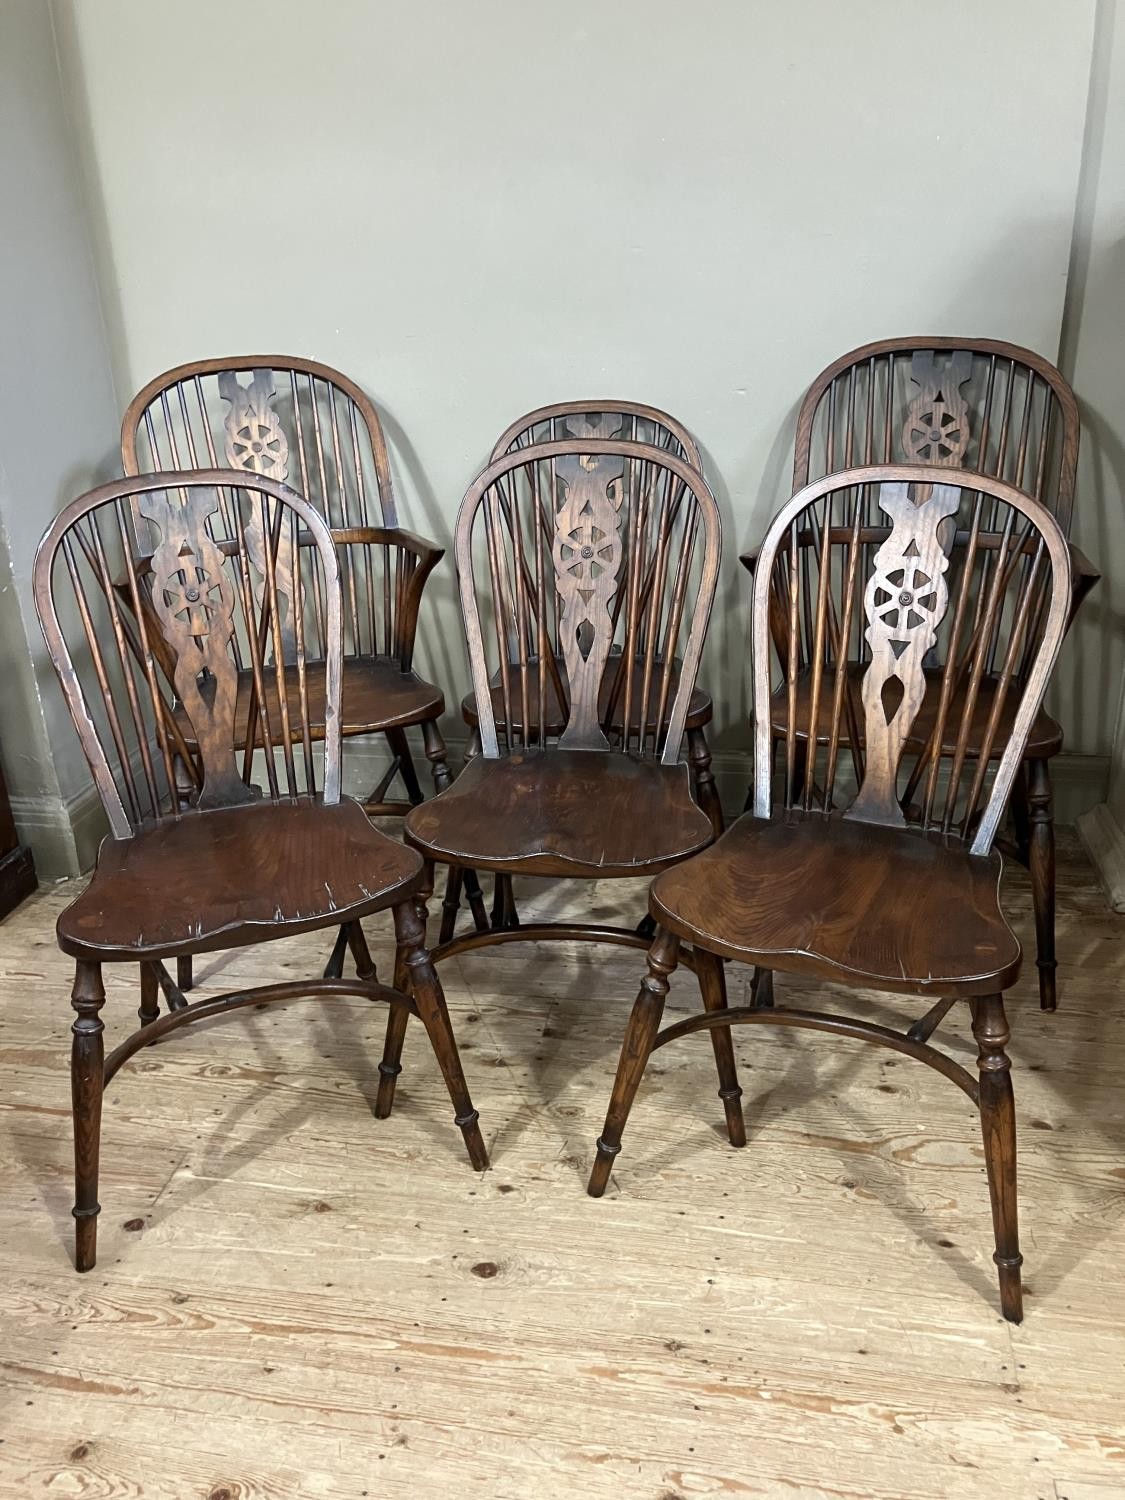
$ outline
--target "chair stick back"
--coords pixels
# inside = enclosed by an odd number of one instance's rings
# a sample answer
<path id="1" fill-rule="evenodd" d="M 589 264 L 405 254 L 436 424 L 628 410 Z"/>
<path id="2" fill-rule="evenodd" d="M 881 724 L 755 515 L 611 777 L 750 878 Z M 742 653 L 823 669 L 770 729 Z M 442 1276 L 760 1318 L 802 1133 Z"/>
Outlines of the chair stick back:
<path id="1" fill-rule="evenodd" d="M 126 838 L 143 824 L 191 810 L 242 805 L 263 796 L 252 775 L 263 775 L 270 799 L 320 793 L 328 804 L 340 798 L 341 593 L 335 547 L 324 521 L 303 498 L 274 480 L 219 469 L 137 476 L 102 486 L 75 500 L 62 511 L 39 544 L 34 570 L 35 601 L 46 642 L 115 838 Z M 236 753 L 235 714 L 243 715 L 242 753 Z"/>
<path id="2" fill-rule="evenodd" d="M 456 557 L 484 755 L 522 748 L 547 749 L 548 694 L 563 706 L 565 725 L 557 743 L 567 749 L 604 750 L 612 747 L 673 763 L 679 758 L 684 726 L 716 587 L 721 544 L 719 511 L 704 478 L 684 460 L 654 446 L 602 435 L 607 422 L 574 416 L 569 424 L 582 430 L 566 440 L 532 445 L 496 459 L 473 483 L 462 502 L 456 529 Z M 501 713 L 494 712 L 489 671 L 498 669 Z"/>
<path id="3" fill-rule="evenodd" d="M 771 745 L 780 700 L 785 706 L 783 807 L 902 827 L 909 823 L 971 842 L 974 854 L 989 850 L 1064 633 L 1070 596 L 1070 560 L 1063 532 L 1046 507 L 1019 489 L 989 476 L 938 467 L 878 465 L 845 470 L 806 485 L 782 508 L 766 533 L 755 578 L 753 608 L 756 816 L 769 817 L 773 806 Z M 936 706 L 919 745 L 918 713 L 927 697 Z M 844 750 L 851 761 L 851 787 L 842 775 Z M 783 626 L 786 638 L 780 650 L 775 636 Z M 868 525 L 876 511 L 884 524 Z"/>

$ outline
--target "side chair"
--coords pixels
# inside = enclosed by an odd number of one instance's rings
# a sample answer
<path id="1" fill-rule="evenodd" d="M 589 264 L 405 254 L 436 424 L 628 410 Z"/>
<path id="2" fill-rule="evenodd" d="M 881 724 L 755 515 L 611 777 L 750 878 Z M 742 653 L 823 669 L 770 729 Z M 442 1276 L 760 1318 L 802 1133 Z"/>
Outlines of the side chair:
<path id="1" fill-rule="evenodd" d="M 1003 993 L 1017 981 L 1022 952 L 998 904 L 1002 861 L 993 843 L 1065 630 L 1071 599 L 1070 558 L 1059 525 L 1041 503 L 1004 481 L 965 471 L 883 465 L 845 470 L 807 485 L 779 511 L 761 548 L 753 598 L 755 752 L 753 806 L 712 847 L 656 877 L 649 894 L 656 934 L 629 1026 L 588 1189 L 603 1194 L 640 1081 L 653 1050 L 701 1028 L 715 1035 L 735 1024 L 800 1027 L 888 1047 L 931 1066 L 958 1085 L 979 1108 L 991 1198 L 1002 1310 L 1015 1323 L 1023 1316 L 1016 1202 L 1016 1130 Z M 821 1011 L 775 1005 L 768 980 L 774 970 L 926 1000 L 931 1008 L 903 1030 Z M 709 952 L 721 986 L 724 959 L 757 969 L 750 1006 L 723 1006 L 659 1029 L 666 995 L 686 942 L 698 963 Z M 978 1048 L 977 1077 L 928 1041 L 937 1025 L 959 1001 L 967 1003 Z M 907 795 L 909 748 L 928 689 L 926 661 L 936 646 L 942 666 L 913 794 Z M 811 673 L 804 701 L 798 693 L 797 632 L 812 619 Z M 859 733 L 848 730 L 846 682 L 852 661 L 862 661 Z M 891 526 L 872 555 L 864 534 L 876 504 Z M 789 621 L 786 652 L 774 650 L 769 621 L 781 603 Z M 788 705 L 784 737 L 775 734 L 778 701 Z M 993 758 L 994 740 L 1004 732 L 1004 752 Z"/>
<path id="2" fill-rule="evenodd" d="M 338 996 L 380 1001 L 423 1020 L 475 1169 L 488 1162 L 438 980 L 425 946 L 424 865 L 419 856 L 375 829 L 360 803 L 341 794 L 342 601 L 335 539 L 305 499 L 273 479 L 219 469 L 153 474 L 103 485 L 67 506 L 44 535 L 34 565 L 35 598 L 44 636 L 109 822 L 93 878 L 57 921 L 58 946 L 74 961 L 72 1070 L 78 1270 L 95 1265 L 100 1123 L 104 1088 L 132 1055 L 195 1022 L 268 1002 Z M 168 961 L 342 925 L 357 977 L 293 979 L 188 1001 L 165 967 Z M 103 964 L 139 964 L 142 984 L 139 1028 L 105 1056 Z M 390 910 L 398 944 L 393 987 L 378 982 L 360 920 Z M 239 684 L 250 676 L 249 712 L 259 729 L 239 741 Z"/>
<path id="3" fill-rule="evenodd" d="M 456 559 L 482 745 L 451 788 L 407 814 L 405 839 L 431 863 L 496 872 L 592 880 L 612 876 L 645 880 L 711 844 L 716 828 L 695 799 L 682 744 L 718 575 L 721 541 L 718 507 L 700 472 L 666 450 L 620 438 L 576 437 L 531 445 L 498 458 L 475 480 L 465 496 L 456 525 Z M 457 936 L 435 947 L 434 961 L 501 943 L 555 939 L 602 942 L 646 949 L 647 941 L 632 929 L 570 922 L 538 922 Z M 733 1140 L 742 1130 L 729 1034 L 716 1031 L 715 1054 Z M 406 1023 L 393 1016 L 388 1023 L 381 1083 L 388 1108 L 399 1068 Z M 705 1006 L 720 1004 L 721 966 L 705 954 L 697 972 Z M 492 672 L 499 672 L 500 712 L 494 707 Z"/>
<path id="4" fill-rule="evenodd" d="M 489 463 L 537 443 L 580 437 L 619 438 L 653 445 L 676 456 L 703 475 L 702 459 L 696 440 L 683 424 L 666 412 L 646 404 L 619 400 L 573 400 L 545 405 L 518 418 L 500 435 L 493 447 Z M 687 751 L 699 804 L 708 812 L 717 833 L 722 831 L 722 817 L 705 730 L 714 715 L 711 697 L 697 685 L 690 701 L 686 723 Z M 558 663 L 557 685 L 553 674 L 548 680 L 546 733 L 556 739 L 563 731 L 567 684 L 565 659 Z M 519 921 L 509 876 L 496 876 L 493 927 L 516 927 Z M 440 939 L 447 942 L 454 935 L 462 880 L 461 867 L 451 867 L 447 879 Z M 462 718 L 470 730 L 469 757 L 479 752 L 479 723 L 474 692 L 461 699 Z M 494 717 L 503 719 L 502 683 L 499 668 L 490 678 Z M 603 677 L 603 713 L 608 707 L 608 695 L 616 687 L 619 719 L 621 696 L 616 671 Z M 508 665 L 513 676 L 519 667 L 514 659 Z M 649 937 L 647 916 L 642 924 Z M 639 677 L 633 691 L 640 692 Z"/>
<path id="5" fill-rule="evenodd" d="M 1070 386 L 1055 367 L 1029 349 L 995 340 L 915 336 L 876 341 L 842 355 L 817 376 L 804 397 L 797 419 L 792 489 L 855 464 L 905 462 L 976 471 L 1006 481 L 1045 505 L 1067 537 L 1071 526 L 1080 435 L 1079 409 Z M 1056 1008 L 1055 899 L 1055 854 L 1050 762 L 1064 744 L 1061 725 L 1042 708 L 1034 721 L 1013 786 L 1011 805 L 1015 837 L 1009 851 L 1030 870 L 1035 914 L 1041 1008 Z M 916 750 L 932 725 L 937 706 L 940 660 L 932 652 L 926 662 L 927 690 L 910 744 Z M 1070 620 L 1100 576 L 1076 545 L 1070 544 L 1073 589 Z M 977 720 L 969 726 L 970 750 L 975 755 L 988 722 L 992 678 L 982 679 Z M 799 632 L 797 695 L 806 706 L 810 677 L 808 632 Z M 785 650 L 784 581 L 779 577 L 772 619 L 776 646 Z M 1009 726 L 1003 719 L 991 746 L 994 759 L 1003 755 Z M 775 739 L 782 738 L 786 706 L 776 702 L 772 709 Z M 862 733 L 862 717 L 850 709 L 841 734 Z M 854 699 L 864 664 L 856 661 L 846 691 Z M 866 518 L 873 539 L 881 520 L 874 514 Z M 753 573 L 757 554 L 749 553 L 740 560 Z M 987 513 L 981 524 L 990 529 L 995 518 Z"/>

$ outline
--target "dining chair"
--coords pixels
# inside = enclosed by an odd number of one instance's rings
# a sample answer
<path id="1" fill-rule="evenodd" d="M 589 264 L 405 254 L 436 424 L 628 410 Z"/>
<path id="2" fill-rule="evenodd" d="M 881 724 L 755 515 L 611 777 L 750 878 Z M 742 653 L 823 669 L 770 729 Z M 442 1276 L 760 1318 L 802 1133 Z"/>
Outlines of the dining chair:
<path id="1" fill-rule="evenodd" d="M 668 451 L 625 439 L 581 436 L 531 445 L 495 459 L 470 486 L 459 511 L 455 543 L 459 583 L 482 746 L 450 788 L 406 815 L 405 838 L 430 863 L 497 872 L 592 880 L 607 877 L 646 879 L 711 844 L 716 830 L 695 799 L 682 745 L 719 568 L 721 539 L 718 506 L 700 472 Z M 435 961 L 510 941 L 551 939 L 602 942 L 646 949 L 648 942 L 633 929 L 589 923 L 537 922 L 454 937 L 433 949 Z M 740 1127 L 728 1034 L 716 1033 L 715 1057 L 734 1132 Z M 389 1020 L 382 1072 L 388 1108 L 399 1068 L 405 1025 Z M 697 975 L 707 1004 L 718 1003 L 717 968 L 706 956 Z M 496 712 L 490 684 L 494 669 L 500 677 L 500 712 Z M 560 726 L 551 715 L 552 696 L 564 709 Z"/>
<path id="2" fill-rule="evenodd" d="M 919 336 L 877 341 L 840 356 L 816 378 L 802 401 L 797 421 L 792 486 L 794 493 L 813 479 L 856 464 L 914 462 L 968 469 L 1006 480 L 1044 504 L 1067 536 L 1071 525 L 1080 434 L 1078 410 L 1073 392 L 1058 370 L 1032 351 L 1003 341 Z M 1041 710 L 1033 725 L 1013 786 L 1012 808 L 1015 839 L 1010 851 L 1030 870 L 1034 903 L 1041 1007 L 1056 1008 L 1055 903 L 1055 846 L 1049 765 L 1064 743 L 1060 724 Z M 1071 543 L 1073 594 L 1070 619 L 1100 576 L 1081 551 Z M 917 722 L 928 727 L 934 717 L 940 663 L 932 656 L 926 663 L 928 688 Z M 787 630 L 781 603 L 785 584 L 780 578 L 773 616 L 775 640 L 783 649 Z M 970 745 L 975 748 L 988 721 L 987 682 L 976 723 L 969 728 Z M 810 678 L 809 661 L 802 656 L 797 681 L 798 699 L 806 701 Z M 781 736 L 785 705 L 773 705 L 774 738 Z M 1004 723 L 991 751 L 998 758 L 1007 744 Z M 740 559 L 751 573 L 757 568 L 755 552 Z M 857 683 L 863 664 L 855 662 L 851 674 Z M 851 716 L 843 734 L 857 721 Z"/>
<path id="3" fill-rule="evenodd" d="M 475 1168 L 488 1161 L 439 984 L 424 942 L 424 864 L 417 854 L 376 830 L 359 803 L 341 794 L 342 601 L 335 541 L 322 519 L 304 499 L 274 479 L 219 469 L 136 476 L 99 487 L 68 505 L 50 527 L 35 556 L 34 591 L 43 633 L 110 825 L 90 883 L 57 920 L 58 946 L 74 960 L 72 1070 L 78 1270 L 95 1265 L 100 1125 L 103 1091 L 130 1056 L 192 1023 L 275 1001 L 338 996 L 383 1001 L 423 1020 Z M 188 1001 L 164 965 L 169 961 L 342 925 L 356 965 L 356 978 L 295 978 Z M 104 1055 L 103 964 L 141 966 L 140 1028 Z M 394 987 L 378 982 L 360 920 L 388 909 L 393 913 L 397 944 Z M 247 672 L 251 681 L 245 734 L 236 733 L 239 682 Z"/>
<path id="4" fill-rule="evenodd" d="M 703 475 L 703 463 L 696 440 L 684 425 L 663 410 L 641 403 L 617 400 L 572 400 L 543 406 L 516 419 L 496 440 L 488 462 L 540 442 L 592 436 L 648 443 L 674 454 Z M 714 717 L 711 696 L 697 685 L 693 692 L 686 721 L 687 753 L 696 789 L 696 799 L 707 812 L 718 833 L 722 831 L 722 814 L 704 728 Z M 491 925 L 495 927 L 516 927 L 519 919 L 509 876 L 497 875 Z M 453 937 L 459 905 L 462 874 L 459 866 L 449 868 L 441 928 L 441 942 Z M 564 728 L 564 712 L 551 677 L 546 698 L 548 737 L 558 738 Z M 479 752 L 479 726 L 475 693 L 469 692 L 461 701 L 462 718 L 470 730 L 469 756 Z M 504 716 L 499 668 L 490 678 L 494 717 Z M 558 662 L 558 687 L 566 694 L 566 660 Z M 615 685 L 616 676 L 608 673 L 602 681 L 605 700 Z M 511 661 L 508 668 L 514 673 L 519 663 Z M 641 924 L 649 936 L 647 916 Z M 634 684 L 634 691 L 640 691 L 639 676 Z M 623 700 L 617 687 L 618 705 Z M 634 673 L 641 671 L 639 659 Z"/>
<path id="5" fill-rule="evenodd" d="M 290 356 L 267 355 L 208 359 L 181 365 L 156 376 L 131 400 L 121 427 L 122 466 L 127 476 L 168 469 L 222 466 L 293 483 L 326 521 L 337 545 L 343 591 L 343 737 L 384 734 L 391 753 L 390 765 L 363 801 L 369 815 L 399 815 L 424 799 L 406 731 L 418 727 L 437 791 L 451 782 L 439 721 L 445 709 L 442 690 L 419 676 L 412 665 L 423 590 L 445 549 L 401 527 L 381 419 L 372 401 L 354 381 L 326 365 Z M 238 678 L 235 721 L 236 746 L 240 748 L 254 684 L 248 669 Z M 471 904 L 477 925 L 487 927 L 487 914 L 474 877 L 469 877 Z M 341 974 L 347 940 L 341 928 L 327 973 Z M 285 678 L 291 719 L 298 685 L 292 670 Z M 401 777 L 407 800 L 387 797 L 396 777 Z M 248 539 L 253 554 L 262 544 L 252 529 Z M 283 554 L 280 586 L 285 590 L 287 557 Z M 317 731 L 322 704 L 311 704 Z M 283 645 L 292 657 L 292 641 L 283 633 Z M 180 982 L 191 987 L 187 965 Z"/>
<path id="6" fill-rule="evenodd" d="M 649 908 L 658 926 L 631 1018 L 589 1186 L 592 1196 L 604 1193 L 636 1091 L 652 1051 L 693 1032 L 746 1023 L 803 1028 L 875 1043 L 924 1062 L 957 1084 L 979 1108 L 990 1191 L 1003 1314 L 1018 1323 L 1022 1313 L 1016 1198 L 1016 1132 L 1003 994 L 1017 979 L 1022 952 L 999 907 L 1002 860 L 993 842 L 1065 630 L 1071 596 L 1070 558 L 1059 525 L 1041 502 L 995 477 L 933 467 L 882 465 L 853 468 L 813 481 L 782 507 L 762 542 L 753 594 L 755 756 L 752 807 L 709 849 L 655 878 Z M 767 977 L 775 971 L 928 1000 L 931 1008 L 905 1029 L 774 1002 Z M 711 953 L 721 986 L 723 959 L 757 969 L 749 1006 L 712 1008 L 660 1029 L 665 996 L 686 942 L 696 960 Z M 957 1001 L 967 1001 L 978 1051 L 977 1078 L 928 1039 Z M 907 752 L 930 688 L 925 661 L 937 646 L 943 663 L 917 772 Z M 811 673 L 805 698 L 798 693 L 798 636 L 811 621 Z M 769 622 L 781 604 L 787 612 L 787 649 L 777 652 Z M 875 506 L 889 521 L 872 551 L 868 523 Z M 864 662 L 857 702 L 849 697 L 850 666 Z M 775 737 L 777 692 L 788 706 L 783 738 Z"/>

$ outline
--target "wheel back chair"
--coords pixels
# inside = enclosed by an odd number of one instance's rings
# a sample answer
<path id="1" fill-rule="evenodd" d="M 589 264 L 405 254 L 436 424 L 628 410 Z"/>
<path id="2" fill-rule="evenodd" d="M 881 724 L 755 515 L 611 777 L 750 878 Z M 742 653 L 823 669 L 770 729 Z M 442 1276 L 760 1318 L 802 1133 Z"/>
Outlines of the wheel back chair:
<path id="1" fill-rule="evenodd" d="M 275 479 L 218 470 L 160 473 L 106 484 L 66 506 L 38 547 L 34 577 L 36 604 L 49 650 L 109 821 L 92 881 L 57 921 L 58 944 L 75 962 L 72 1064 L 78 1270 L 95 1264 L 100 1107 L 105 1086 L 132 1054 L 193 1022 L 254 1005 L 304 996 L 376 999 L 423 1019 L 475 1168 L 486 1167 L 486 1155 L 438 981 L 424 945 L 423 861 L 371 825 L 361 804 L 341 794 L 342 599 L 335 541 L 315 509 Z M 289 980 L 188 1002 L 165 968 L 165 961 L 342 925 L 356 965 L 357 977 Z M 109 962 L 141 965 L 140 1028 L 104 1056 L 102 966 Z M 360 927 L 361 918 L 391 909 L 398 944 L 393 988 L 379 982 Z M 244 709 L 237 694 L 247 673 L 253 686 Z M 257 726 L 249 734 L 236 729 L 240 710 Z"/>
<path id="2" fill-rule="evenodd" d="M 442 691 L 413 671 L 413 655 L 423 588 L 445 549 L 400 527 L 382 424 L 374 404 L 352 380 L 325 365 L 293 357 L 268 355 L 210 359 L 178 366 L 154 378 L 133 398 L 122 421 L 122 465 L 126 476 L 171 469 L 225 466 L 285 482 L 292 480 L 327 523 L 337 546 L 343 590 L 343 706 L 340 730 L 345 737 L 383 733 L 391 750 L 391 764 L 364 800 L 369 815 L 400 814 L 424 799 L 405 731 L 419 725 L 437 791 L 451 782 L 439 720 L 445 709 Z M 254 683 L 248 668 L 238 674 L 235 720 L 236 749 L 245 743 Z M 292 639 L 282 635 L 289 668 L 285 681 L 290 721 L 296 723 L 297 683 Z M 326 973 L 338 978 L 347 949 L 342 928 Z M 323 702 L 311 702 L 313 736 L 323 734 Z M 284 593 L 288 583 L 289 556 L 279 557 L 278 586 Z M 401 777 L 408 801 L 387 798 L 396 776 Z M 479 891 L 472 905 L 479 926 L 488 926 Z M 262 546 L 253 529 L 248 537 L 253 556 Z M 185 963 L 180 983 L 190 989 L 190 966 Z"/>
<path id="3" fill-rule="evenodd" d="M 810 386 L 798 414 L 792 486 L 794 493 L 814 478 L 860 463 L 916 462 L 975 471 L 1005 480 L 1044 504 L 1067 536 L 1072 516 L 1080 427 L 1075 396 L 1057 369 L 1028 349 L 998 341 L 916 337 L 880 341 L 849 352 L 827 367 Z M 1054 837 L 1049 763 L 1062 747 L 1062 728 L 1042 710 L 1035 720 L 1013 784 L 1012 810 L 1015 839 L 1009 851 L 1031 870 L 1041 1007 L 1053 1010 L 1056 1004 Z M 932 652 L 926 663 L 927 691 L 916 723 L 915 748 L 934 721 L 940 677 L 940 659 Z M 1071 618 L 1100 576 L 1078 548 L 1071 545 L 1073 591 Z M 968 730 L 970 753 L 978 754 L 996 681 L 989 672 L 981 681 L 977 718 Z M 811 679 L 808 633 L 798 634 L 798 701 L 806 707 Z M 772 618 L 776 647 L 786 650 L 787 626 L 782 605 L 786 582 L 779 572 Z M 991 748 L 994 759 L 1003 755 L 1011 723 L 1004 716 Z M 782 738 L 787 705 L 779 699 L 771 708 L 775 739 Z M 854 661 L 845 691 L 854 701 L 864 664 Z M 841 733 L 863 732 L 863 715 L 851 711 Z M 757 554 L 750 553 L 741 562 L 753 573 Z M 804 739 L 798 741 L 798 762 L 804 753 Z"/>
<path id="4" fill-rule="evenodd" d="M 650 444 L 674 454 L 702 475 L 702 459 L 695 439 L 682 423 L 657 408 L 629 401 L 597 400 L 552 403 L 518 417 L 496 440 L 489 462 L 541 442 L 584 437 L 615 438 Z M 711 766 L 711 757 L 704 730 L 714 715 L 710 696 L 697 686 L 693 691 L 686 722 L 688 757 L 700 805 L 707 811 L 718 833 L 722 831 L 722 815 Z M 520 924 L 509 877 L 497 874 L 492 919 L 493 928 L 513 928 Z M 461 867 L 450 867 L 447 880 L 440 940 L 446 942 L 454 935 L 462 878 Z M 557 738 L 564 729 L 564 712 L 554 691 L 555 676 L 549 676 L 546 703 L 548 738 Z M 479 723 L 474 692 L 462 698 L 461 714 L 470 731 L 469 757 L 480 751 Z M 493 715 L 503 721 L 502 683 L 499 668 L 490 677 Z M 566 693 L 566 659 L 558 662 L 558 682 Z M 616 680 L 615 673 L 604 676 L 603 691 L 607 700 Z M 514 658 L 507 663 L 513 678 L 519 667 Z M 647 915 L 641 925 L 646 936 L 651 936 Z M 618 721 L 623 697 L 617 687 Z M 640 676 L 634 682 L 634 691 L 640 691 Z M 634 673 L 643 670 L 638 657 Z M 533 736 L 539 726 L 531 725 Z"/>
<path id="5" fill-rule="evenodd" d="M 1022 954 L 997 901 L 1002 862 L 992 844 L 1065 629 L 1071 596 L 1070 561 L 1061 529 L 1044 506 L 1013 486 L 991 477 L 911 465 L 848 469 L 808 485 L 781 509 L 763 541 L 753 597 L 755 752 L 753 806 L 711 848 L 653 881 L 649 906 L 658 928 L 629 1025 L 588 1191 L 603 1194 L 635 1093 L 652 1050 L 693 1031 L 749 1023 L 806 1028 L 874 1042 L 925 1062 L 959 1085 L 980 1108 L 1004 1316 L 1019 1322 L 1022 1310 L 1016 1213 L 1015 1124 L 1003 992 L 1016 981 Z M 775 1007 L 766 981 L 772 970 L 934 1000 L 928 1013 L 906 1031 L 811 1010 Z M 666 993 L 684 941 L 691 944 L 697 965 L 704 952 L 758 968 L 751 1006 L 724 1008 L 659 1029 Z M 927 1040 L 958 999 L 968 1000 L 978 1051 L 979 1080 Z M 935 713 L 917 755 L 911 750 L 928 689 L 926 658 L 941 641 Z M 797 634 L 812 619 L 811 673 L 805 698 L 799 693 Z M 787 649 L 772 665 L 770 621 L 781 602 L 788 621 Z M 890 519 L 872 557 L 867 521 L 874 504 Z M 846 688 L 853 661 L 863 662 L 859 703 L 850 706 Z M 784 737 L 774 735 L 775 683 L 787 707 Z M 784 749 L 778 796 L 773 791 L 775 747 Z M 992 753 L 1004 725 L 1005 750 Z"/>
<path id="6" fill-rule="evenodd" d="M 451 787 L 406 816 L 405 837 L 430 862 L 499 872 L 572 878 L 649 877 L 711 844 L 716 828 L 692 796 L 689 768 L 680 754 L 719 568 L 721 537 L 717 505 L 699 471 L 667 450 L 625 439 L 582 436 L 532 445 L 499 457 L 483 471 L 465 495 L 456 526 L 456 557 L 482 747 Z M 456 937 L 434 948 L 435 960 L 507 941 L 551 939 L 598 941 L 646 949 L 647 941 L 631 929 L 569 922 L 538 922 Z M 406 1025 L 394 1018 L 388 1025 L 383 1070 L 390 1098 Z M 721 1088 L 734 1088 L 730 1035 L 715 1033 Z M 698 975 L 706 1005 L 716 1004 L 720 989 L 716 964 L 705 956 Z M 499 713 L 493 703 L 492 668 L 499 672 Z M 737 1098 L 731 1093 L 732 1131 L 738 1130 Z"/>

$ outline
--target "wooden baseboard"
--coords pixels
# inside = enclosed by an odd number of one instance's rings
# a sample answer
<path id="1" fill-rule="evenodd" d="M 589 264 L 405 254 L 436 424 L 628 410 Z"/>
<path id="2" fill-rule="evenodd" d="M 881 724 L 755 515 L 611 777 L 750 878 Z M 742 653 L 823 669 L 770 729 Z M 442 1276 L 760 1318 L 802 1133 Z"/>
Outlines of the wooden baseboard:
<path id="1" fill-rule="evenodd" d="M 1103 802 L 1078 817 L 1076 827 L 1079 837 L 1095 868 L 1111 909 L 1117 912 L 1125 912 L 1125 833 L 1107 804 Z"/>
<path id="2" fill-rule="evenodd" d="M 0 920 L 8 914 L 36 889 L 38 884 L 31 850 L 25 846 L 18 846 L 0 858 Z"/>

